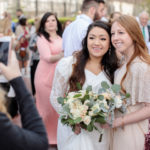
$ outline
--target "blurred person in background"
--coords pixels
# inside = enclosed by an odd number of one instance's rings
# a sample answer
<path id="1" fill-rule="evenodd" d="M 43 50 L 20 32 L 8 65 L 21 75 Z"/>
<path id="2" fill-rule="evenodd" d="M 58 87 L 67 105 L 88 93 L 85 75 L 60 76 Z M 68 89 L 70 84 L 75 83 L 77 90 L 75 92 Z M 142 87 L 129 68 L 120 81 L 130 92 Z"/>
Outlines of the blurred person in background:
<path id="1" fill-rule="evenodd" d="M 32 91 L 33 96 L 34 96 L 36 92 L 35 89 L 34 81 L 35 73 L 37 66 L 39 62 L 39 53 L 37 47 L 37 35 L 38 37 L 37 33 L 33 33 L 35 34 L 32 34 L 29 42 L 29 50 L 31 50 L 32 54 L 31 53 L 30 68 L 30 77 L 31 81 Z M 39 22 L 40 20 L 37 16 L 34 21 L 35 27 L 37 30 L 39 26 Z"/>
<path id="2" fill-rule="evenodd" d="M 73 21 L 70 20 L 66 20 L 63 24 L 63 32 L 67 26 Z"/>
<path id="3" fill-rule="evenodd" d="M 103 17 L 99 20 L 106 22 L 110 21 L 109 20 L 108 17 L 108 15 L 107 11 L 108 13 L 107 8 L 106 6 L 103 12 Z"/>
<path id="4" fill-rule="evenodd" d="M 32 36 L 32 33 L 33 35 L 36 31 L 36 28 L 34 22 L 28 22 L 27 24 L 29 31 L 30 36 Z"/>
<path id="5" fill-rule="evenodd" d="M 30 36 L 29 31 L 27 24 L 27 18 L 23 17 L 19 20 L 19 25 L 17 27 L 15 32 L 16 38 L 17 40 L 15 49 L 16 49 L 17 54 L 17 58 L 19 62 L 21 71 L 22 71 L 23 75 L 27 75 L 27 68 L 29 57 L 29 53 L 28 48 L 29 40 Z"/>
<path id="6" fill-rule="evenodd" d="M 121 16 L 122 15 L 121 12 L 115 11 L 116 12 L 112 12 L 110 15 L 109 21 L 110 23 L 114 20 Z"/>
<path id="7" fill-rule="evenodd" d="M 5 11 L 2 15 L 1 19 L 0 20 L 0 33 L 4 35 L 5 36 L 11 36 L 12 35 L 11 24 L 11 20 L 10 15 L 6 12 Z"/>
<path id="8" fill-rule="evenodd" d="M 19 21 L 20 19 L 25 17 L 23 13 L 23 10 L 19 8 L 19 9 L 16 10 L 16 16 L 18 20 L 15 24 L 15 27 L 13 27 L 13 30 L 15 34 L 16 29 L 19 24 Z"/>
<path id="9" fill-rule="evenodd" d="M 25 17 L 23 13 L 23 10 L 21 9 L 17 9 L 16 11 L 16 15 L 19 21 L 22 17 Z"/>
<path id="10" fill-rule="evenodd" d="M 149 52 L 150 55 L 150 26 L 148 24 L 149 18 L 149 14 L 145 11 L 144 11 L 140 13 L 139 16 L 139 23 L 144 39 L 144 40 L 148 48 Z"/>
<path id="11" fill-rule="evenodd" d="M 76 51 L 78 51 L 82 49 L 82 41 L 86 34 L 87 29 L 89 25 L 90 24 L 94 21 L 96 20 L 100 20 L 103 15 L 103 13 L 105 6 L 105 2 L 102 0 L 84 0 L 82 4 L 81 11 L 82 13 L 75 18 L 77 19 L 70 24 L 68 26 L 64 31 L 63 36 L 63 42 L 64 56 L 70 56 Z"/>
<path id="12" fill-rule="evenodd" d="M 56 65 L 59 60 L 63 57 L 62 44 L 62 37 L 61 39 L 62 31 L 62 27 L 55 14 L 50 12 L 48 12 L 43 15 L 39 27 L 37 31 L 38 36 L 37 43 L 37 48 L 39 52 L 40 58 L 40 60 L 37 67 L 35 75 L 35 82 L 36 98 L 36 102 L 37 108 L 45 124 L 48 135 L 49 144 L 54 145 L 58 144 L 57 143 L 57 129 L 58 115 L 54 109 L 51 105 L 49 101 L 50 93 L 51 93 L 52 83 Z"/>

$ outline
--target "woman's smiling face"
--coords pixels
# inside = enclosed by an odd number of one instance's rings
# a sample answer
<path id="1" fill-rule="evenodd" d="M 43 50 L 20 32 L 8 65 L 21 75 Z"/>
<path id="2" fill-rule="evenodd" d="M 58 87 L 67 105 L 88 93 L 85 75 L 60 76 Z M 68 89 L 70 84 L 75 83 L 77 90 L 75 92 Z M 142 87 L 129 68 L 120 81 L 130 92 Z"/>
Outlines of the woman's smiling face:
<path id="1" fill-rule="evenodd" d="M 107 30 L 106 32 L 103 28 L 97 27 L 93 27 L 89 33 L 88 36 L 87 41 L 87 45 L 90 57 L 98 57 L 102 58 L 107 51 L 108 51 L 110 44 L 110 38 L 107 32 Z"/>

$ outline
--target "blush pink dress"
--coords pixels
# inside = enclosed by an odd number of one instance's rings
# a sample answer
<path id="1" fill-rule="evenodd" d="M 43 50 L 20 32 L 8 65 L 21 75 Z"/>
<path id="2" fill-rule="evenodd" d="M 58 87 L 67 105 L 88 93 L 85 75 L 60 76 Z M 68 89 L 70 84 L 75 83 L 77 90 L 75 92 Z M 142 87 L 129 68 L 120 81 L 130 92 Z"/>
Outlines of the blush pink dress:
<path id="1" fill-rule="evenodd" d="M 37 108 L 44 122 L 47 132 L 48 136 L 49 144 L 57 144 L 57 129 L 58 115 L 50 103 L 49 99 L 52 87 L 52 83 L 56 65 L 58 63 L 51 63 L 50 60 L 50 56 L 53 55 L 59 54 L 62 50 L 62 38 L 60 37 L 54 40 L 51 40 L 51 42 L 47 41 L 44 36 L 40 36 L 42 37 L 38 37 L 37 44 L 38 49 L 40 56 L 40 60 L 36 70 L 35 76 L 35 80 L 36 98 L 36 102 Z"/>
<path id="2" fill-rule="evenodd" d="M 136 57 L 132 62 L 126 77 L 123 83 L 123 85 L 125 89 L 131 96 L 129 100 L 130 100 L 129 106 L 127 108 L 127 112 L 125 113 L 129 114 L 143 108 L 145 104 L 143 103 L 150 103 L 150 66 L 139 58 L 140 57 Z M 148 132 L 148 119 L 147 119 L 131 124 L 125 125 L 123 129 L 120 127 L 114 130 L 112 130 L 112 136 L 111 141 L 112 141 L 110 150 L 144 150 L 145 134 L 149 133 Z M 114 80 L 116 84 L 120 84 L 123 77 L 126 72 L 126 62 L 123 66 L 118 69 L 115 73 L 115 80 Z M 124 115 L 120 112 L 116 112 L 115 114 L 116 118 Z"/>

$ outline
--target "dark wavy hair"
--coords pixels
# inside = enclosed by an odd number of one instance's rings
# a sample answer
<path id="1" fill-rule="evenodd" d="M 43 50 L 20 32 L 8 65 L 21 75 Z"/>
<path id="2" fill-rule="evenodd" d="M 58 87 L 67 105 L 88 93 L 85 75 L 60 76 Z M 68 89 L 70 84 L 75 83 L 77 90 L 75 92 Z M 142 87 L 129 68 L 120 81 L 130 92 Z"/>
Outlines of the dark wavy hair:
<path id="1" fill-rule="evenodd" d="M 89 53 L 87 45 L 87 40 L 89 32 L 95 27 L 98 27 L 104 29 L 108 34 L 110 38 L 111 38 L 111 29 L 110 24 L 101 21 L 97 21 L 89 25 L 86 35 L 82 42 L 82 50 L 74 54 L 76 58 L 76 62 L 77 63 L 73 64 L 73 71 L 71 76 L 69 80 L 70 90 L 68 91 L 77 91 L 78 89 L 76 85 L 79 82 L 82 87 L 85 81 L 85 71 L 84 73 L 85 66 L 89 58 Z M 106 75 L 111 82 L 112 84 L 114 81 L 114 73 L 115 71 L 118 67 L 118 60 L 116 55 L 115 50 L 111 43 L 111 39 L 110 40 L 110 48 L 105 54 L 103 57 L 101 63 L 100 61 L 100 65 L 102 65 L 102 67 Z"/>
<path id="2" fill-rule="evenodd" d="M 48 13 L 45 13 L 40 22 L 39 29 L 38 27 L 37 33 L 40 37 L 42 35 L 49 41 L 50 41 L 49 37 L 50 37 L 49 33 L 45 31 L 45 24 L 49 16 L 53 16 L 51 15 L 55 16 L 55 18 L 57 22 L 57 29 L 58 29 L 56 33 L 60 36 L 62 36 L 62 26 L 57 17 L 54 13 L 50 12 L 46 12 Z"/>

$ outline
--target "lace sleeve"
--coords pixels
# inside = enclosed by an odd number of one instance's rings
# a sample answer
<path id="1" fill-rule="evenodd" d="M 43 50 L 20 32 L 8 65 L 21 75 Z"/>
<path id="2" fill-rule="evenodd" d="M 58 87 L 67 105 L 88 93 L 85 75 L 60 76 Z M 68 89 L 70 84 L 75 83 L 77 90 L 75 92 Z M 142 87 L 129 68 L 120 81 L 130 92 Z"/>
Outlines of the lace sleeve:
<path id="1" fill-rule="evenodd" d="M 68 81 L 72 71 L 72 55 L 71 57 L 67 57 L 60 60 L 56 67 L 55 72 L 54 78 L 53 80 L 53 84 L 50 97 L 50 101 L 55 110 L 59 113 L 61 110 L 61 105 L 57 102 L 57 98 L 59 97 L 63 97 L 66 92 L 67 92 L 68 86 Z"/>

